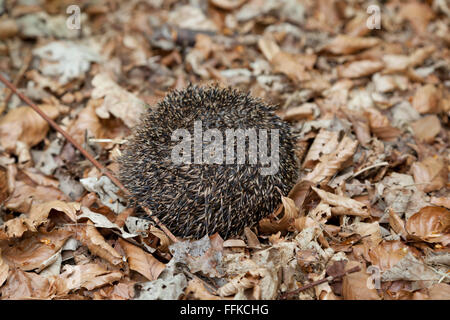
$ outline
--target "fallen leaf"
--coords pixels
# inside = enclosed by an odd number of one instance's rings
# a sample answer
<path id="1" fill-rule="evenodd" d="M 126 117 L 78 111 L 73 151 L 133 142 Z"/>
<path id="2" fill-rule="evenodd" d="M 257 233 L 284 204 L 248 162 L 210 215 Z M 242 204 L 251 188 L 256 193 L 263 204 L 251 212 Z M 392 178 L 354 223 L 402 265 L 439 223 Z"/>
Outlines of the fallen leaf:
<path id="1" fill-rule="evenodd" d="M 422 118 L 412 123 L 411 126 L 415 136 L 417 139 L 426 143 L 431 143 L 441 130 L 441 125 L 440 121 L 438 117 L 434 115 L 429 115 Z"/>
<path id="2" fill-rule="evenodd" d="M 30 237 L 26 238 L 14 243 L 14 246 L 9 246 L 7 245 L 3 247 L 3 255 L 4 261 L 8 263 L 11 267 L 20 269 L 26 271 L 37 269 L 38 272 L 45 268 L 54 262 L 58 253 L 67 240 L 72 234 L 70 231 L 60 229 L 62 230 L 55 230 L 48 233 L 42 231 L 38 234 L 34 234 Z"/>
<path id="3" fill-rule="evenodd" d="M 282 206 L 280 206 L 274 214 L 278 218 L 274 219 L 269 218 L 271 217 L 265 218 L 259 221 L 259 227 L 262 233 L 275 233 L 279 231 L 284 231 L 292 229 L 293 224 L 294 220 L 298 217 L 299 210 L 296 206 L 294 200 L 286 197 L 282 196 Z M 282 212 L 284 212 L 283 216 L 279 219 L 278 216 Z"/>
<path id="4" fill-rule="evenodd" d="M 402 5 L 399 14 L 403 19 L 407 19 L 412 26 L 416 33 L 423 34 L 427 32 L 427 27 L 430 21 L 434 16 L 432 9 L 426 3 L 422 3 L 417 1 L 411 1 Z"/>
<path id="5" fill-rule="evenodd" d="M 418 212 L 409 218 L 406 224 L 406 230 L 413 238 L 432 243 L 441 242 L 445 246 L 450 243 L 450 210 L 440 207 L 429 206 L 423 208 Z"/>
<path id="6" fill-rule="evenodd" d="M 325 46 L 322 50 L 324 50 L 334 54 L 341 55 L 353 54 L 361 50 L 370 48 L 375 46 L 380 43 L 380 39 L 373 37 L 354 37 L 346 35 L 342 35 L 340 34 Z"/>
<path id="7" fill-rule="evenodd" d="M 398 263 L 409 251 L 409 247 L 405 244 L 400 241 L 383 241 L 376 246 L 369 249 L 368 256 L 370 257 L 370 261 L 373 265 L 378 267 L 382 271 L 388 270 Z"/>
<path id="8" fill-rule="evenodd" d="M 331 209 L 333 214 L 342 215 L 354 215 L 359 216 L 364 218 L 369 216 L 369 212 L 367 206 L 363 203 L 360 202 L 353 199 L 338 195 L 333 194 L 319 189 L 315 187 L 311 187 L 318 195 L 322 200 L 324 202 L 334 207 Z"/>
<path id="9" fill-rule="evenodd" d="M 102 266 L 97 264 L 89 263 L 90 264 L 78 265 L 75 266 L 66 264 L 63 269 L 63 272 L 57 278 L 55 283 L 56 287 L 56 293 L 62 296 L 67 294 L 71 291 L 83 288 L 90 290 L 112 283 L 121 279 L 123 275 L 121 272 L 115 271 L 109 271 Z"/>
<path id="10" fill-rule="evenodd" d="M 32 272 L 26 272 L 19 269 L 12 269 L 6 283 L 0 290 L 2 299 L 10 300 L 37 299 L 48 299 L 53 297 L 56 290 L 53 280 Z"/>
<path id="11" fill-rule="evenodd" d="M 439 190 L 444 187 L 447 182 L 447 169 L 443 159 L 439 157 L 428 157 L 423 160 L 424 161 L 412 163 L 411 170 L 413 174 L 415 183 L 417 184 L 417 188 L 425 192 L 430 192 L 435 190 Z"/>
<path id="12" fill-rule="evenodd" d="M 1 249 L 0 250 L 0 288 L 6 280 L 8 276 L 9 270 L 9 266 L 8 264 L 4 262 Z"/>
<path id="13" fill-rule="evenodd" d="M 441 93 L 434 85 L 430 84 L 425 84 L 427 85 L 421 87 L 417 89 L 413 98 L 412 105 L 418 112 L 422 114 L 427 113 L 439 113 L 439 102 L 441 98 Z"/>
<path id="14" fill-rule="evenodd" d="M 94 88 L 92 92 L 92 98 L 97 99 L 104 98 L 103 104 L 95 110 L 96 114 L 103 119 L 108 119 L 111 114 L 120 119 L 130 128 L 135 127 L 140 120 L 141 115 L 145 110 L 145 104 L 133 94 L 125 90 L 111 80 L 107 74 L 100 73 L 95 76 L 92 81 Z"/>
<path id="15" fill-rule="evenodd" d="M 356 78 L 368 76 L 373 74 L 381 70 L 384 66 L 383 62 L 370 60 L 361 60 L 359 61 L 355 61 L 338 67 L 338 73 L 340 77 L 347 78 Z"/>
<path id="16" fill-rule="evenodd" d="M 142 249 L 120 238 L 119 239 L 120 246 L 124 249 L 130 268 L 131 269 L 138 272 L 144 276 L 150 281 L 156 280 L 165 267 L 166 266 L 151 255 L 151 254 L 146 252 Z"/>
<path id="17" fill-rule="evenodd" d="M 11 110 L 4 116 L 0 120 L 0 145 L 9 151 L 14 152 L 18 141 L 25 143 L 28 147 L 32 147 L 42 141 L 46 136 L 49 129 L 48 123 L 37 113 L 31 108 L 26 106 L 22 106 Z M 46 104 L 37 106 L 48 116 L 52 119 L 55 119 L 59 114 L 59 107 L 52 105 Z"/>
<path id="18" fill-rule="evenodd" d="M 33 205 L 28 214 L 24 214 L 19 217 L 6 221 L 0 228 L 0 239 L 3 240 L 21 237 L 25 231 L 37 232 L 37 227 L 46 221 L 51 210 L 54 210 L 65 213 L 73 221 L 77 221 L 72 219 L 76 216 L 76 211 L 80 209 L 80 204 L 75 202 L 68 203 L 57 200 L 49 202 Z"/>
<path id="19" fill-rule="evenodd" d="M 368 283 L 370 283 L 370 274 L 365 272 L 366 271 L 362 270 L 361 271 L 349 274 L 348 274 L 343 278 L 342 289 L 342 293 L 345 300 L 379 300 L 381 299 L 377 292 L 375 288 L 369 288 Z M 360 264 L 354 261 L 349 261 L 345 269 L 348 270 Z"/>
<path id="20" fill-rule="evenodd" d="M 122 263 L 122 257 L 111 245 L 107 243 L 102 235 L 98 231 L 94 226 L 92 222 L 88 221 L 86 224 L 79 224 L 76 226 L 70 226 L 69 228 L 74 231 L 77 239 L 78 240 L 89 248 L 90 252 L 94 255 L 96 255 L 106 260 L 114 265 L 118 265 Z"/>

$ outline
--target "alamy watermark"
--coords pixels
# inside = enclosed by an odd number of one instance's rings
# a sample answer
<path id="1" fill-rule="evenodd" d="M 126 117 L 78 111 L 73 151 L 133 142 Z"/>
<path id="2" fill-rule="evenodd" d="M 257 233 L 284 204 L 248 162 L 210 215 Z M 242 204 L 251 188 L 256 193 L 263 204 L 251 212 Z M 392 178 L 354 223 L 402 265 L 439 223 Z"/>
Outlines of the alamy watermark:
<path id="1" fill-rule="evenodd" d="M 377 5 L 369 5 L 366 12 L 370 15 L 368 19 L 366 20 L 366 24 L 367 28 L 371 30 L 376 29 L 381 29 L 381 11 L 379 6 Z"/>
<path id="2" fill-rule="evenodd" d="M 243 129 L 226 129 L 224 133 L 217 129 L 210 129 L 203 131 L 202 121 L 194 121 L 193 140 L 191 133 L 186 129 L 180 129 L 174 130 L 171 137 L 172 141 L 181 141 L 171 149 L 171 160 L 176 164 L 225 164 L 229 165 L 234 164 L 242 165 L 246 164 L 253 165 L 261 164 L 260 170 L 260 174 L 265 175 L 272 175 L 277 173 L 279 168 L 279 129 L 257 129 L 253 128 Z M 270 155 L 268 145 L 270 135 Z M 248 152 L 246 152 L 246 145 L 248 145 Z"/>
<path id="3" fill-rule="evenodd" d="M 66 13 L 71 15 L 66 19 L 66 25 L 68 29 L 75 30 L 79 30 L 81 27 L 81 11 L 79 6 L 77 5 L 71 5 L 67 7 L 66 12 Z"/>

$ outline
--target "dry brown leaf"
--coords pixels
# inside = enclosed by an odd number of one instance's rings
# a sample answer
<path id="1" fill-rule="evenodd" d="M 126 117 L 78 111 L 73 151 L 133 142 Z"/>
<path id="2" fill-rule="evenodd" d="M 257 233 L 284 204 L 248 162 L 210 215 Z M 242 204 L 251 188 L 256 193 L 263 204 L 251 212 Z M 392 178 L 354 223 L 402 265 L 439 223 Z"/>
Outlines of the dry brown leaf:
<path id="1" fill-rule="evenodd" d="M 282 51 L 276 43 L 276 42 L 269 38 L 265 37 L 259 40 L 258 43 L 260 49 L 266 58 L 272 65 L 275 72 L 279 72 L 284 74 L 294 81 L 303 81 L 310 80 L 310 76 L 305 67 L 311 67 L 315 62 L 316 57 L 313 55 L 306 55 L 294 54 Z"/>
<path id="2" fill-rule="evenodd" d="M 382 240 L 381 232 L 379 222 L 375 221 L 371 223 L 359 222 L 354 222 L 353 224 L 349 226 L 352 231 L 357 233 L 358 234 L 362 237 L 362 242 L 366 244 L 367 243 L 371 247 L 378 245 Z"/>
<path id="3" fill-rule="evenodd" d="M 273 67 L 275 72 L 279 72 L 284 74 L 290 78 L 291 80 L 299 82 L 309 80 L 311 78 L 308 72 L 306 72 L 305 67 L 301 62 L 300 57 L 290 53 L 279 51 L 270 61 Z"/>
<path id="4" fill-rule="evenodd" d="M 218 233 L 216 233 L 209 237 L 206 235 L 201 239 L 193 241 L 180 241 L 171 245 L 170 247 L 170 251 L 176 260 L 189 266 L 190 271 L 193 273 L 200 271 L 202 274 L 213 277 L 221 277 L 224 275 L 224 271 L 222 267 L 223 245 L 223 240 Z"/>
<path id="5" fill-rule="evenodd" d="M 133 94 L 125 90 L 118 85 L 105 73 L 99 73 L 93 78 L 92 83 L 94 88 L 92 92 L 92 98 L 95 99 L 104 98 L 103 104 L 95 110 L 96 114 L 103 119 L 109 119 L 111 114 L 120 119 L 130 128 L 134 127 L 139 123 L 141 115 L 145 109 L 145 104 Z"/>
<path id="6" fill-rule="evenodd" d="M 303 168 L 313 168 L 322 155 L 331 153 L 335 150 L 337 143 L 338 145 L 338 140 L 339 136 L 337 132 L 330 131 L 323 129 L 321 129 L 315 138 L 304 160 L 303 164 Z"/>
<path id="7" fill-rule="evenodd" d="M 168 250 L 169 246 L 172 242 L 164 232 L 160 229 L 155 227 L 156 226 L 151 226 L 150 229 L 150 233 L 156 237 L 160 240 L 160 245 L 159 243 L 158 249 L 163 252 L 168 252 Z"/>
<path id="8" fill-rule="evenodd" d="M 381 281 L 394 281 L 398 280 L 415 281 L 441 281 L 442 273 L 439 273 L 412 254 L 411 250 L 408 250 L 405 256 L 397 263 L 389 269 L 384 271 L 381 275 Z"/>
<path id="9" fill-rule="evenodd" d="M 68 132 L 74 140 L 81 144 L 85 141 L 85 136 L 96 138 L 105 138 L 100 120 L 95 112 L 95 107 L 101 102 L 98 100 L 90 100 L 85 108 L 84 107 L 77 116 L 76 120 L 71 123 L 67 130 Z"/>
<path id="10" fill-rule="evenodd" d="M 109 244 L 105 240 L 98 230 L 94 227 L 92 222 L 88 220 L 85 224 L 80 224 L 76 226 L 72 226 L 70 227 L 74 232 L 78 240 L 88 247 L 91 253 L 104 259 L 114 265 L 118 265 L 122 263 L 122 256 Z"/>
<path id="11" fill-rule="evenodd" d="M 25 272 L 19 269 L 12 269 L 5 285 L 1 288 L 0 292 L 2 299 L 14 300 L 25 299 L 48 299 L 54 296 L 56 287 L 55 286 L 53 280 L 32 272 Z"/>
<path id="12" fill-rule="evenodd" d="M 385 116 L 378 110 L 374 108 L 369 108 L 366 110 L 366 114 L 369 120 L 369 125 L 372 132 L 376 136 L 382 140 L 389 141 L 394 140 L 398 137 L 401 132 L 400 130 L 392 126 L 391 125 L 389 119 Z"/>
<path id="13" fill-rule="evenodd" d="M 450 197 L 431 197 L 430 202 L 432 204 L 438 206 L 444 207 L 448 209 L 450 209 Z"/>
<path id="14" fill-rule="evenodd" d="M 379 71 L 384 68 L 384 63 L 379 61 L 367 60 L 361 60 L 359 61 L 355 61 L 338 67 L 338 76 L 345 78 L 356 78 L 368 76 L 373 74 Z"/>
<path id="15" fill-rule="evenodd" d="M 224 241 L 223 246 L 225 248 L 243 248 L 247 247 L 246 243 L 243 240 L 239 239 L 229 239 Z"/>
<path id="16" fill-rule="evenodd" d="M 59 211 L 65 213 L 69 218 L 73 219 L 76 215 L 76 211 L 80 209 L 80 204 L 75 202 L 66 203 L 66 202 L 55 200 L 46 203 L 38 204 L 32 206 L 29 213 L 7 221 L 0 227 L 0 239 L 3 240 L 21 237 L 24 232 L 30 230 L 28 231 L 37 232 L 37 227 L 46 221 L 51 210 Z"/>
<path id="17" fill-rule="evenodd" d="M 252 270 L 253 272 L 249 272 L 242 276 L 239 276 L 232 279 L 226 284 L 221 287 L 216 292 L 222 297 L 230 296 L 236 294 L 237 292 L 252 288 L 256 286 L 259 282 L 260 276 L 259 278 L 259 273 L 265 273 L 266 270 L 261 268 L 261 269 Z"/>
<path id="18" fill-rule="evenodd" d="M 369 250 L 368 255 L 372 264 L 380 268 L 381 271 L 389 270 L 401 260 L 409 251 L 409 247 L 401 241 L 383 241 L 375 247 L 371 247 Z"/>
<path id="19" fill-rule="evenodd" d="M 294 200 L 295 206 L 300 209 L 303 207 L 303 204 L 308 195 L 311 193 L 311 187 L 313 184 L 312 182 L 305 180 L 301 180 L 292 188 L 287 197 L 293 200 Z"/>
<path id="20" fill-rule="evenodd" d="M 78 265 L 75 266 L 66 264 L 63 269 L 63 273 L 57 277 L 56 282 L 57 294 L 62 296 L 67 294 L 71 291 L 83 288 L 90 290 L 94 289 L 121 279 L 123 275 L 121 272 L 115 271 L 109 271 L 102 266 L 96 264 L 88 263 L 90 264 Z"/>
<path id="21" fill-rule="evenodd" d="M 37 144 L 45 138 L 49 129 L 48 123 L 30 107 L 23 106 L 11 110 L 4 116 L 0 120 L 0 145 L 11 152 L 16 151 L 16 143 L 19 141 L 25 143 L 29 148 Z M 54 120 L 59 114 L 59 110 L 57 106 L 46 104 L 38 106 L 47 116 Z"/>
<path id="22" fill-rule="evenodd" d="M 270 217 L 260 220 L 259 225 L 261 232 L 266 233 L 275 233 L 279 231 L 284 231 L 292 229 L 293 224 L 294 220 L 298 217 L 299 211 L 295 204 L 294 200 L 286 197 L 282 196 L 282 206 L 280 206 L 275 214 L 277 217 L 281 212 L 285 212 L 284 213 L 280 220 L 271 219 Z"/>
<path id="23" fill-rule="evenodd" d="M 340 170 L 350 157 L 352 157 L 355 152 L 358 145 L 358 141 L 352 139 L 346 136 L 345 136 L 338 145 L 334 145 L 334 151 L 328 154 L 325 154 L 320 157 L 320 161 L 314 168 L 311 172 L 306 175 L 303 179 L 316 183 L 326 182 Z"/>
<path id="24" fill-rule="evenodd" d="M 401 235 L 403 239 L 406 239 L 407 233 L 405 229 L 405 224 L 404 222 L 399 215 L 394 212 L 395 211 L 390 208 L 389 209 L 389 223 L 391 227 L 397 234 Z"/>
<path id="25" fill-rule="evenodd" d="M 429 299 L 434 300 L 450 300 L 450 286 L 449 284 L 441 283 L 437 283 L 430 287 L 428 290 Z"/>
<path id="26" fill-rule="evenodd" d="M 70 201 L 69 195 L 68 196 L 58 189 L 53 187 L 37 185 L 33 184 L 29 184 L 24 181 L 15 181 L 13 184 L 13 192 L 4 203 L 4 205 L 6 208 L 16 212 L 25 213 L 29 212 L 32 204 L 36 204 L 50 202 L 55 200 L 64 201 Z"/>
<path id="27" fill-rule="evenodd" d="M 435 190 L 439 190 L 444 187 L 447 182 L 447 168 L 442 158 L 435 156 L 437 157 L 428 157 L 423 160 L 424 161 L 412 163 L 411 170 L 413 174 L 415 183 L 417 184 L 417 188 L 425 192 L 430 192 Z"/>
<path id="28" fill-rule="evenodd" d="M 130 268 L 131 269 L 138 272 L 144 276 L 150 281 L 156 280 L 161 273 L 165 268 L 164 264 L 142 249 L 120 238 L 119 239 L 120 246 L 124 249 Z"/>
<path id="29" fill-rule="evenodd" d="M 412 123 L 411 126 L 415 136 L 419 140 L 427 143 L 431 143 L 441 130 L 441 124 L 439 118 L 435 115 L 428 115 Z"/>
<path id="30" fill-rule="evenodd" d="M 418 212 L 409 218 L 406 224 L 406 230 L 413 238 L 432 243 L 440 242 L 445 246 L 450 244 L 450 210 L 440 207 L 429 206 L 423 208 Z"/>
<path id="31" fill-rule="evenodd" d="M 69 231 L 60 229 L 47 233 L 42 231 L 39 233 L 15 243 L 12 247 L 6 244 L 3 248 L 3 259 L 12 267 L 26 271 L 37 269 L 39 271 L 51 264 L 57 258 L 56 255 L 65 243 L 68 238 L 73 234 Z"/>
<path id="32" fill-rule="evenodd" d="M 315 187 L 311 187 L 318 195 L 322 200 L 323 202 L 335 207 L 331 209 L 333 214 L 340 215 L 354 215 L 359 216 L 365 218 L 370 216 L 369 212 L 366 204 L 360 202 L 350 198 L 338 195 L 333 194 L 319 189 Z"/>
<path id="33" fill-rule="evenodd" d="M 9 266 L 8 264 L 4 262 L 2 255 L 2 251 L 0 248 L 0 288 L 6 280 L 8 276 L 9 270 Z"/>
<path id="34" fill-rule="evenodd" d="M 24 168 L 24 169 L 20 171 L 25 174 L 28 177 L 34 182 L 39 185 L 44 186 L 48 186 L 56 188 L 60 187 L 59 186 L 59 181 L 55 179 L 53 179 L 40 173 L 36 168 Z"/>
<path id="35" fill-rule="evenodd" d="M 423 64 L 424 61 L 434 52 L 435 52 L 436 48 L 434 45 L 429 45 L 418 49 L 411 54 L 409 58 L 410 59 L 409 66 L 412 67 L 418 66 Z"/>
<path id="36" fill-rule="evenodd" d="M 311 120 L 314 118 L 314 111 L 317 107 L 318 106 L 312 103 L 306 103 L 297 107 L 289 108 L 283 115 L 283 120 L 290 121 L 296 121 L 304 119 Z"/>
<path id="37" fill-rule="evenodd" d="M 441 98 L 441 91 L 436 88 L 433 84 L 427 84 L 417 89 L 413 98 L 412 105 L 418 112 L 422 114 L 427 113 L 439 113 L 439 102 Z"/>
<path id="38" fill-rule="evenodd" d="M 342 288 L 342 293 L 345 300 L 380 300 L 380 298 L 376 290 L 377 289 L 370 289 L 368 285 L 370 282 L 370 274 L 365 272 L 364 269 L 360 271 L 346 275 L 343 279 Z M 349 261 L 345 269 L 348 270 L 356 266 L 361 265 L 355 261 Z"/>
<path id="39" fill-rule="evenodd" d="M 375 46 L 380 43 L 380 39 L 373 37 L 354 37 L 346 35 L 342 35 L 340 34 L 324 47 L 323 50 L 327 51 L 331 53 L 339 55 L 343 55 L 352 54 L 361 50 L 370 48 Z"/>
<path id="40" fill-rule="evenodd" d="M 260 248 L 261 246 L 261 245 L 256 235 L 249 227 L 245 227 L 244 229 L 244 233 L 246 237 L 248 246 L 254 248 Z"/>
<path id="41" fill-rule="evenodd" d="M 434 18 L 434 13 L 428 4 L 417 1 L 411 1 L 400 6 L 399 16 L 409 21 L 416 33 L 423 34 L 427 32 L 427 27 L 430 20 Z"/>

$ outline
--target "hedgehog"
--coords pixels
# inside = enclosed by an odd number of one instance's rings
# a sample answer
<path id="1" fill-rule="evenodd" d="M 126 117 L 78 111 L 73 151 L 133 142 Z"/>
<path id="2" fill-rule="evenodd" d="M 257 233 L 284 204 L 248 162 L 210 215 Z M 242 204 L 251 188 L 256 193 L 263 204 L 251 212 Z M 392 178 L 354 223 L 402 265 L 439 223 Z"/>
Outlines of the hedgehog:
<path id="1" fill-rule="evenodd" d="M 119 159 L 119 178 L 130 193 L 130 205 L 145 206 L 176 236 L 184 238 L 198 238 L 218 232 L 223 239 L 240 235 L 245 227 L 252 227 L 275 210 L 281 202 L 281 196 L 288 193 L 297 180 L 299 164 L 295 154 L 295 139 L 288 123 L 280 119 L 275 113 L 277 107 L 236 89 L 222 88 L 217 85 L 201 86 L 190 84 L 186 89 L 170 91 L 155 109 L 148 108 L 135 128 Z M 269 154 L 273 162 L 268 163 Z"/>

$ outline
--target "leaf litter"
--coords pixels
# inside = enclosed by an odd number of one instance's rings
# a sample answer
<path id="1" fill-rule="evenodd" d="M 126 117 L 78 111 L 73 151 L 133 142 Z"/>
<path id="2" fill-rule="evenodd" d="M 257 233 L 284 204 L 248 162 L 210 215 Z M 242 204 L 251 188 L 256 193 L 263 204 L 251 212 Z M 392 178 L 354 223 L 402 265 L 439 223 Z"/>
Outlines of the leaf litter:
<path id="1" fill-rule="evenodd" d="M 82 10 L 80 31 L 66 28 L 65 6 L 54 1 L 43 6 L 33 0 L 16 8 L 9 3 L 1 3 L 6 20 L 0 23 L 1 72 L 110 171 L 117 173 L 121 148 L 146 108 L 152 108 L 170 89 L 180 89 L 191 83 L 217 82 L 242 89 L 279 106 L 278 115 L 290 122 L 297 137 L 296 153 L 301 165 L 299 181 L 274 212 L 238 237 L 223 240 L 217 234 L 194 240 L 173 241 L 146 216 L 127 208 L 124 194 L 29 107 L 0 86 L 0 299 L 314 299 L 325 300 L 360 299 L 450 299 L 450 257 L 449 128 L 450 102 L 449 7 L 442 1 L 389 0 L 380 5 L 382 17 L 380 29 L 367 28 L 367 2 L 299 1 L 221 0 L 180 3 L 173 1 L 86 2 L 86 13 Z"/>

